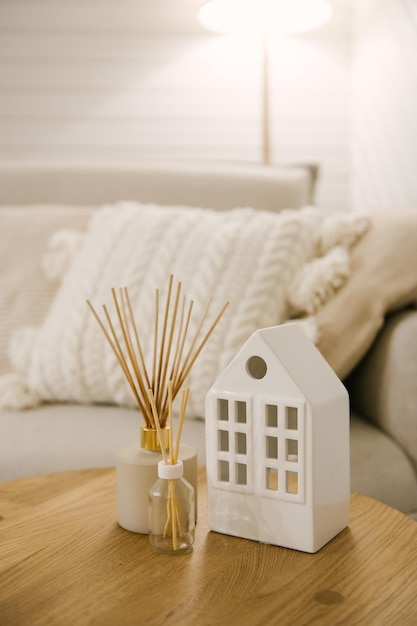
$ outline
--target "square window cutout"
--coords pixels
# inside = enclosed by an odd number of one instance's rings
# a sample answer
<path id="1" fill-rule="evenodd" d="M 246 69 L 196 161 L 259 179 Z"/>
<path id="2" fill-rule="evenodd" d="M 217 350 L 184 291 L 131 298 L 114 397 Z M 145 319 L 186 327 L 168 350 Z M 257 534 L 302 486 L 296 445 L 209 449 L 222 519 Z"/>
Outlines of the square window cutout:
<path id="1" fill-rule="evenodd" d="M 237 454 L 247 455 L 247 442 L 246 433 L 239 432 L 235 432 L 235 450 Z"/>
<path id="2" fill-rule="evenodd" d="M 247 407 L 246 402 L 242 401 L 236 401 L 235 404 L 235 418 L 236 422 L 246 424 L 247 422 Z"/>
<path id="3" fill-rule="evenodd" d="M 247 485 L 247 468 L 246 464 L 238 463 L 236 463 L 235 468 L 235 476 L 236 484 L 239 485 Z"/>
<path id="4" fill-rule="evenodd" d="M 218 480 L 221 482 L 229 482 L 230 478 L 228 477 L 230 476 L 229 469 L 229 462 L 227 461 L 221 460 L 219 461 L 218 462 Z"/>
<path id="5" fill-rule="evenodd" d="M 297 462 L 298 460 L 298 440 L 294 439 L 287 439 L 286 442 L 286 452 L 287 460 L 291 462 Z"/>
<path id="6" fill-rule="evenodd" d="M 266 457 L 272 459 L 278 459 L 278 437 L 266 436 Z"/>
<path id="7" fill-rule="evenodd" d="M 296 472 L 287 471 L 286 474 L 286 489 L 287 493 L 292 494 L 298 494 L 298 473 Z"/>
<path id="8" fill-rule="evenodd" d="M 228 421 L 229 417 L 229 404 L 227 399 L 223 399 L 219 398 L 217 401 L 217 411 L 218 419 L 224 421 Z"/>
<path id="9" fill-rule="evenodd" d="M 275 405 L 271 405 L 267 404 L 265 407 L 266 415 L 266 426 L 268 427 L 277 428 L 278 426 L 278 407 Z"/>
<path id="10" fill-rule="evenodd" d="M 287 406 L 286 409 L 286 428 L 290 430 L 298 430 L 298 411 L 296 407 Z"/>
<path id="11" fill-rule="evenodd" d="M 219 451 L 228 452 L 229 450 L 229 432 L 225 430 L 219 430 L 218 433 L 218 449 Z"/>
<path id="12" fill-rule="evenodd" d="M 269 490 L 274 491 L 278 491 L 278 470 L 275 468 L 268 468 L 267 466 L 266 471 L 266 489 Z"/>

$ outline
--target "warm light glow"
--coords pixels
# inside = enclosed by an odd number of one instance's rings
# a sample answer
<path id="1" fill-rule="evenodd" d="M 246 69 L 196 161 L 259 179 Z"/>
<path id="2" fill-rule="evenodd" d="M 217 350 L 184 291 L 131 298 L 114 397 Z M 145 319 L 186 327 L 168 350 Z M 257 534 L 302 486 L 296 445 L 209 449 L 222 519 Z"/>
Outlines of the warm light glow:
<path id="1" fill-rule="evenodd" d="M 278 34 L 295 34 L 305 32 L 317 28 L 326 22 L 331 16 L 332 10 L 327 0 L 210 0 L 201 7 L 198 15 L 200 23 L 209 30 L 225 34 L 260 31 L 266 31 Z"/>

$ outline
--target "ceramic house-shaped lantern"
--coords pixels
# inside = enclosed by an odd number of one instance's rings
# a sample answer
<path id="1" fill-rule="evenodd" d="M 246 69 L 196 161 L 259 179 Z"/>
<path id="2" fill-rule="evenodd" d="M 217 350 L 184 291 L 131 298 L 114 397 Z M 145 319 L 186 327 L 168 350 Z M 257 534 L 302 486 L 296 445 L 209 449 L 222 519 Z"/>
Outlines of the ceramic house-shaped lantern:
<path id="1" fill-rule="evenodd" d="M 209 390 L 206 400 L 206 437 L 209 528 L 214 531 L 308 552 L 316 552 L 348 525 L 349 503 L 349 401 L 346 389 L 309 338 L 297 324 L 286 324 L 257 331 L 252 335 Z"/>

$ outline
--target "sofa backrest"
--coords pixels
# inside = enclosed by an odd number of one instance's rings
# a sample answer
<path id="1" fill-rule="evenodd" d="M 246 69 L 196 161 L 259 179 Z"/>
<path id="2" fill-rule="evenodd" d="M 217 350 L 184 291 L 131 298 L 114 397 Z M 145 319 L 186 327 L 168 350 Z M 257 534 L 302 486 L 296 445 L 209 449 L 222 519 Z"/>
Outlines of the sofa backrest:
<path id="1" fill-rule="evenodd" d="M 115 165 L 52 165 L 24 164 L 0 166 L 0 205 L 20 205 L 45 203 L 91 205 L 128 200 L 166 204 L 176 204 L 218 209 L 228 209 L 236 207 L 248 207 L 276 211 L 286 208 L 296 208 L 313 203 L 316 168 L 312 166 L 277 167 L 252 164 L 218 164 L 202 162 L 135 166 Z"/>

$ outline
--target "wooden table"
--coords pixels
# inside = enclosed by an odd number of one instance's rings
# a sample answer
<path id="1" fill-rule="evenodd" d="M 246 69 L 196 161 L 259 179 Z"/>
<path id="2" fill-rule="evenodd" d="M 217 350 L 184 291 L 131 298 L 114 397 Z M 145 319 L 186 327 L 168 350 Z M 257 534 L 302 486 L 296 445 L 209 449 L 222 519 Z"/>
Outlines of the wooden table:
<path id="1" fill-rule="evenodd" d="M 1 626 L 38 625 L 80 626 L 84 624 L 118 626 L 131 625 L 261 625 L 322 625 L 331 624 L 413 626 L 417 625 L 417 523 L 387 506 L 360 495 L 352 494 L 350 526 L 317 553 L 312 555 L 209 532 L 206 523 L 206 492 L 203 469 L 199 477 L 199 518 L 193 552 L 183 555 L 159 555 L 151 550 L 147 537 L 123 530 L 116 522 L 115 473 L 113 468 L 59 473 L 22 479 L 0 484 L 0 622 Z"/>

